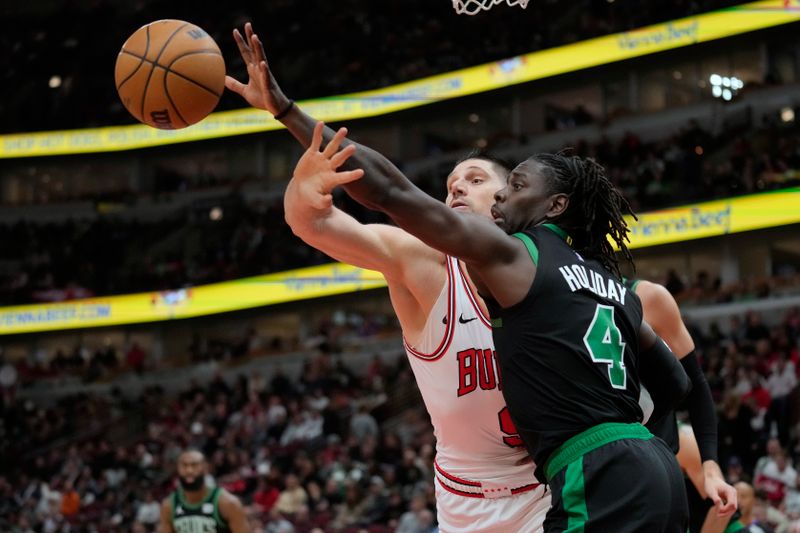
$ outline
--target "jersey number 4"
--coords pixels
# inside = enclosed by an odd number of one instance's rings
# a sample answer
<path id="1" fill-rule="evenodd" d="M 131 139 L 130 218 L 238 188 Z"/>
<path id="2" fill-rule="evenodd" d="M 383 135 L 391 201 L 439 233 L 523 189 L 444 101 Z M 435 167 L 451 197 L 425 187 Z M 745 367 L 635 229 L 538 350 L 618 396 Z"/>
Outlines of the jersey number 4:
<path id="1" fill-rule="evenodd" d="M 614 307 L 598 304 L 592 321 L 583 339 L 585 345 L 593 362 L 607 365 L 610 382 L 614 389 L 626 389 L 627 374 L 623 359 L 625 345 L 621 333 L 614 320 Z"/>

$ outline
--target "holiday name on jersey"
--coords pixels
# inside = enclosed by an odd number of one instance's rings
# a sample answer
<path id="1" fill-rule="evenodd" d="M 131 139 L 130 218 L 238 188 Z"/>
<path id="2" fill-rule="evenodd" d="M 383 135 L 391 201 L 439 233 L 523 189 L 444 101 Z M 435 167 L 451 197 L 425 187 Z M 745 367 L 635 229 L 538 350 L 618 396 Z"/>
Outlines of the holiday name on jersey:
<path id="1" fill-rule="evenodd" d="M 627 289 L 623 284 L 608 278 L 580 264 L 571 264 L 573 265 L 559 267 L 559 271 L 562 275 L 572 292 L 582 289 L 586 289 L 596 294 L 601 297 L 615 300 L 624 306 L 625 302 Z"/>

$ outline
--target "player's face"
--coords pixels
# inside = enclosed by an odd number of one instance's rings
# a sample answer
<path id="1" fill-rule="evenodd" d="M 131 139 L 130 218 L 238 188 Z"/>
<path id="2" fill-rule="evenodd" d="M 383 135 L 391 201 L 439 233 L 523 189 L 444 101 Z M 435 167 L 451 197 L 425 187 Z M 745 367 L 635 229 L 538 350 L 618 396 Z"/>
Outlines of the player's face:
<path id="1" fill-rule="evenodd" d="M 455 210 L 475 213 L 487 217 L 491 217 L 490 209 L 494 201 L 494 194 L 505 185 L 506 176 L 499 173 L 499 167 L 489 161 L 478 159 L 469 159 L 457 164 L 447 179 L 447 189 L 448 193 L 445 203 Z"/>
<path id="2" fill-rule="evenodd" d="M 566 208 L 567 196 L 563 194 L 550 194 L 539 163 L 526 161 L 516 167 L 508 177 L 506 186 L 495 194 L 496 203 L 491 209 L 492 216 L 496 224 L 509 234 L 523 230 L 561 214 Z"/>
<path id="3" fill-rule="evenodd" d="M 207 464 L 203 455 L 197 452 L 186 452 L 181 454 L 178 460 L 177 470 L 180 483 L 184 490 L 191 491 L 196 491 L 203 487 L 204 479 L 207 472 Z"/>

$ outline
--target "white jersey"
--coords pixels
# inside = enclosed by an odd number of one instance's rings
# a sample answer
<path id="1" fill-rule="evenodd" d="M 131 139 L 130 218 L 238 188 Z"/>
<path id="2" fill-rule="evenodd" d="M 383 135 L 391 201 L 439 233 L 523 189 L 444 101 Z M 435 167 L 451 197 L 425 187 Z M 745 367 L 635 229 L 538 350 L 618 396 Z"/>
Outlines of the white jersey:
<path id="1" fill-rule="evenodd" d="M 517 463 L 529 456 L 511 421 L 502 393 L 502 380 L 493 342 L 490 321 L 479 305 L 457 260 L 447 256 L 447 282 L 432 309 L 418 343 L 413 347 L 405 340 L 405 348 L 419 388 L 431 419 L 437 440 L 435 469 L 436 477 L 444 489 L 454 494 L 483 498 L 496 498 L 536 490 L 540 499 L 545 490 L 534 477 L 535 465 Z"/>

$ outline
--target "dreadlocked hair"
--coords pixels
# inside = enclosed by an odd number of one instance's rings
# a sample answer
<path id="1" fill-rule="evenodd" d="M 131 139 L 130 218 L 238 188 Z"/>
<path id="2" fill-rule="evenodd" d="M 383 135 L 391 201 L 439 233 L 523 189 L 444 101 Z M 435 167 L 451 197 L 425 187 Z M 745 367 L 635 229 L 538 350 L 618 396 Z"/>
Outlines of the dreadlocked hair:
<path id="1" fill-rule="evenodd" d="M 629 214 L 636 218 L 628 202 L 608 178 L 603 167 L 593 159 L 566 155 L 562 152 L 555 154 L 539 154 L 528 159 L 539 164 L 550 189 L 549 194 L 565 193 L 570 197 L 566 211 L 556 220 L 572 237 L 574 249 L 583 255 L 597 260 L 606 268 L 617 276 L 621 277 L 617 255 L 608 237 L 615 243 L 628 262 L 633 266 L 633 259 L 626 244 L 629 240 L 629 228 L 623 216 Z"/>

